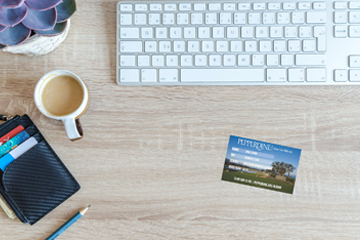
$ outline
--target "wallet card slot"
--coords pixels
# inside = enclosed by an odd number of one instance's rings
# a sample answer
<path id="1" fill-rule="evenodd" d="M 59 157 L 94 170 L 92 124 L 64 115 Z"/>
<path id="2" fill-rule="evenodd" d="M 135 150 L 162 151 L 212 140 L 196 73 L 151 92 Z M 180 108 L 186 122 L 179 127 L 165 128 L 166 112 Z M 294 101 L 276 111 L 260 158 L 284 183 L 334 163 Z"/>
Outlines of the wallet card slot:
<path id="1" fill-rule="evenodd" d="M 31 125 L 33 124 L 33 123 L 30 118 L 26 115 L 25 115 L 21 117 L 16 116 L 14 119 L 13 119 L 0 125 L 0 137 L 6 134 L 13 129 L 20 125 L 22 125 L 24 128 L 25 129 Z"/>
<path id="2" fill-rule="evenodd" d="M 18 210 L 20 208 L 22 213 L 31 225 L 32 225 L 67 199 L 80 189 L 79 185 L 45 140 L 42 140 L 35 146 L 13 161 L 5 170 L 2 177 L 3 186 L 5 190 L 5 194 L 9 197 Z"/>
<path id="3" fill-rule="evenodd" d="M 29 126 L 30 127 L 25 128 L 25 130 L 29 135 L 30 137 L 34 135 L 39 132 L 39 131 L 35 125 L 33 124 Z"/>

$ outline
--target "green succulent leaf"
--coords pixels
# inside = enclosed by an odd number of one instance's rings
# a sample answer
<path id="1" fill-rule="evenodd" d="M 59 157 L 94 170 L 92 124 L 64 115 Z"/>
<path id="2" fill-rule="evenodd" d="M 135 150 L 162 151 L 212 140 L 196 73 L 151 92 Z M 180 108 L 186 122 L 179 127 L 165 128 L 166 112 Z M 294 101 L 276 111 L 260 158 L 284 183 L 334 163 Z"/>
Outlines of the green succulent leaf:
<path id="1" fill-rule="evenodd" d="M 57 15 L 57 19 L 56 21 L 57 23 L 67 21 L 65 20 L 69 19 L 76 10 L 76 5 L 75 0 L 63 0 L 63 2 L 56 6 Z"/>
<path id="2" fill-rule="evenodd" d="M 58 35 L 62 33 L 65 30 L 68 23 L 66 20 L 65 22 L 57 23 L 53 29 L 52 30 L 42 31 L 34 30 L 34 32 L 40 35 L 45 36 L 49 36 L 49 37 Z"/>

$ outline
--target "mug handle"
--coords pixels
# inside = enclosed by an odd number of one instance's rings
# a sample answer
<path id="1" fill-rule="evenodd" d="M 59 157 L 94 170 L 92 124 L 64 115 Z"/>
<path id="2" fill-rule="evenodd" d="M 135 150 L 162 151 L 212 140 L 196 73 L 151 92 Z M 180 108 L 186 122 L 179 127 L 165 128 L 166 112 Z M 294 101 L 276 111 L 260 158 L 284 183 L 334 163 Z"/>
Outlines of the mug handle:
<path id="1" fill-rule="evenodd" d="M 67 135 L 70 140 L 77 140 L 82 138 L 83 136 L 83 130 L 81 126 L 80 119 L 70 118 L 64 118 L 66 119 L 62 119 L 62 120 L 64 124 Z"/>

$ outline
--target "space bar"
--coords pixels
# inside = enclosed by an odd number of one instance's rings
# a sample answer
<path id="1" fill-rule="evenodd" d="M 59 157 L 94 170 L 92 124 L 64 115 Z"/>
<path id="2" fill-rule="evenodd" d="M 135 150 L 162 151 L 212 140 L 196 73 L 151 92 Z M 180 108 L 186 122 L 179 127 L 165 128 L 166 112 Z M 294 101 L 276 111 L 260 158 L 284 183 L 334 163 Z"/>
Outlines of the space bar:
<path id="1" fill-rule="evenodd" d="M 220 69 L 181 69 L 181 82 L 217 82 L 215 81 L 223 82 L 229 81 L 231 82 L 235 82 L 239 81 L 243 82 L 247 81 L 252 82 L 257 82 L 264 81 L 265 77 L 264 69 Z"/>

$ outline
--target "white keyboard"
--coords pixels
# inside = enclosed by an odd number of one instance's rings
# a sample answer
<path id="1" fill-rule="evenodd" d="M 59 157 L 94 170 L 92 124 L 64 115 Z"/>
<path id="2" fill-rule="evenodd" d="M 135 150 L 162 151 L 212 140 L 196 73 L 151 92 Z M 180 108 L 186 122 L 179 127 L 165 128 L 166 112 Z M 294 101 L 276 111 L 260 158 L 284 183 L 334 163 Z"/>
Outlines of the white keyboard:
<path id="1" fill-rule="evenodd" d="M 168 1 L 164 2 L 120 1 L 117 6 L 117 84 L 122 85 L 315 85 L 360 84 L 360 0 L 346 1 L 265 1 L 254 0 L 250 1 Z"/>

